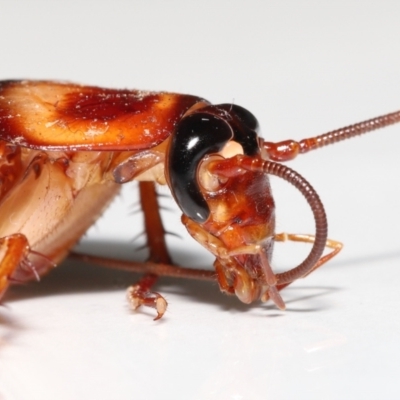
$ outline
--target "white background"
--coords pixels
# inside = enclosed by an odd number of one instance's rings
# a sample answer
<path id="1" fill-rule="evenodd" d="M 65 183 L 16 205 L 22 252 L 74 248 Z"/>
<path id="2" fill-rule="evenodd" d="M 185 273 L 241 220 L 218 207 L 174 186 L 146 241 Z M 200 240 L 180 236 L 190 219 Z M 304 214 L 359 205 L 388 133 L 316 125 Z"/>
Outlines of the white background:
<path id="1" fill-rule="evenodd" d="M 125 300 L 125 288 L 139 276 L 68 261 L 39 283 L 11 288 L 0 311 L 0 400 L 133 399 L 400 399 L 400 326 L 399 173 L 400 125 L 302 156 L 290 164 L 314 184 L 325 204 L 330 224 L 329 236 L 345 243 L 344 251 L 326 267 L 281 292 L 288 305 L 285 313 L 268 304 L 242 305 L 237 299 L 221 295 L 216 284 L 161 279 L 157 288 L 169 301 L 169 310 L 162 320 L 154 323 L 152 310 L 130 313 Z M 171 1 L 0 1 L 0 78 L 61 79 L 102 86 L 174 91 L 202 96 L 213 102 L 234 102 L 251 110 L 260 120 L 264 136 L 274 141 L 304 138 L 400 108 L 400 6 L 398 1 Z M 138 197 L 130 184 L 81 244 L 89 252 L 143 259 L 144 252 L 134 253 L 133 235 L 142 229 L 140 214 L 130 213 Z M 313 222 L 302 197 L 286 184 L 273 180 L 278 216 L 278 231 L 313 233 Z M 180 213 L 176 210 L 165 213 L 166 229 L 181 235 L 182 239 L 169 239 L 173 255 L 181 264 L 210 267 L 213 260 L 180 228 Z M 278 244 L 274 264 L 292 267 L 310 249 L 305 245 Z"/>

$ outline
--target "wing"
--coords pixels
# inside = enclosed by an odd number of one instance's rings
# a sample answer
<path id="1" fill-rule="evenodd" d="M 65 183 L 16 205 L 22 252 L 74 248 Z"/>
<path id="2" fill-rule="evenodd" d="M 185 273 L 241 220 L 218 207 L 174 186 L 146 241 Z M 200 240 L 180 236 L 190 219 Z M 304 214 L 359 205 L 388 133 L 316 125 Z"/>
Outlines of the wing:
<path id="1" fill-rule="evenodd" d="M 0 139 L 22 146 L 38 149 L 53 150 L 134 150 L 150 148 L 164 141 L 172 132 L 176 124 L 190 107 L 203 100 L 194 96 L 161 92 L 148 92 L 136 90 L 117 90 L 50 81 L 0 81 Z"/>

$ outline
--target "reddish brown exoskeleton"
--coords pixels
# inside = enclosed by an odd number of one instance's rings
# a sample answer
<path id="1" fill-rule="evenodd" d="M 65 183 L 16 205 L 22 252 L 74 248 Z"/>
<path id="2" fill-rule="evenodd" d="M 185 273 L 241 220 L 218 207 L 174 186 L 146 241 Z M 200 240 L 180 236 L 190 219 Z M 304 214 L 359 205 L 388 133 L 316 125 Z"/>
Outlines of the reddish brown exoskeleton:
<path id="1" fill-rule="evenodd" d="M 144 278 L 128 289 L 128 297 L 133 309 L 145 304 L 157 309 L 157 320 L 164 314 L 167 304 L 162 296 L 150 290 L 159 275 L 165 275 L 217 280 L 223 292 L 234 294 L 244 303 L 272 299 L 281 310 L 285 306 L 279 291 L 297 279 L 308 275 L 340 251 L 342 244 L 327 239 L 327 223 L 324 208 L 315 190 L 302 176 L 280 163 L 294 158 L 299 154 L 389 125 L 400 121 L 400 111 L 322 135 L 297 142 L 292 140 L 275 143 L 267 142 L 257 136 L 258 124 L 256 118 L 244 108 L 232 104 L 212 105 L 198 97 L 178 94 L 146 92 L 134 90 L 114 90 L 48 81 L 5 81 L 0 83 L 0 293 L 4 293 L 11 283 L 37 279 L 60 262 L 118 192 L 121 183 L 139 180 L 142 204 L 150 256 L 148 263 L 128 263 L 89 257 L 85 259 L 114 267 L 144 272 Z M 153 182 L 169 185 L 173 196 L 183 213 L 182 221 L 192 236 L 215 256 L 214 271 L 196 270 L 172 265 L 166 246 Z M 270 174 L 283 178 L 300 190 L 312 209 L 316 224 L 316 235 L 275 234 L 275 208 L 268 178 Z M 311 253 L 300 265 L 284 273 L 274 273 L 270 263 L 274 241 L 291 240 L 312 243 Z M 323 256 L 324 247 L 330 248 L 331 252 Z"/>

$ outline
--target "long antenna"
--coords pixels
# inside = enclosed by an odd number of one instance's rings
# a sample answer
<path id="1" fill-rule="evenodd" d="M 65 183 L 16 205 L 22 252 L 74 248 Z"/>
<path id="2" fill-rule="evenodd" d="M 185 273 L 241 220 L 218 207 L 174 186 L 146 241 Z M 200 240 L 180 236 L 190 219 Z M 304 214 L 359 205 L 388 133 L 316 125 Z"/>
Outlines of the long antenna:
<path id="1" fill-rule="evenodd" d="M 304 139 L 298 142 L 291 139 L 275 143 L 271 142 L 263 142 L 262 145 L 267 152 L 270 160 L 277 161 L 288 161 L 293 159 L 299 154 L 307 153 L 307 152 L 357 136 L 395 124 L 400 122 L 400 111 L 395 112 L 376 117 L 368 120 L 331 131 L 321 135 Z"/>

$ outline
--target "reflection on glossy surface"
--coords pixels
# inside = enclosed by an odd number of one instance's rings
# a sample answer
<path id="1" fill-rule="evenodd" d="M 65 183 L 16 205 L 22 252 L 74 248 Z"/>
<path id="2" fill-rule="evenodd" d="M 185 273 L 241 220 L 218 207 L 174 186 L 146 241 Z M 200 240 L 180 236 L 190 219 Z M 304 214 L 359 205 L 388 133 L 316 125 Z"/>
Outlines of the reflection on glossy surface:
<path id="1" fill-rule="evenodd" d="M 390 278 L 382 278 L 387 290 L 378 302 L 365 294 L 371 291 L 373 277 L 378 266 L 384 277 L 398 264 L 399 258 L 384 262 L 344 268 L 334 265 L 314 277 L 312 287 L 309 281 L 287 290 L 288 312 L 282 312 L 262 304 L 249 309 L 234 298 L 221 296 L 216 286 L 201 282 L 163 280 L 159 288 L 165 295 L 171 306 L 164 321 L 156 325 L 145 311 L 132 314 L 124 302 L 124 288 L 134 277 L 129 274 L 95 267 L 64 265 L 37 285 L 14 288 L 7 299 L 8 309 L 2 309 L 0 379 L 1 387 L 24 398 L 30 390 L 40 394 L 41 374 L 49 374 L 46 366 L 50 363 L 53 367 L 49 377 L 55 389 L 62 384 L 64 373 L 79 386 L 89 361 L 93 372 L 85 380 L 88 394 L 99 396 L 121 390 L 126 393 L 138 387 L 151 387 L 151 398 L 159 398 L 179 384 L 182 396 L 195 399 L 247 398 L 263 399 L 266 392 L 282 398 L 295 398 L 300 386 L 308 398 L 346 398 L 349 389 L 360 395 L 374 388 L 376 381 L 384 383 L 388 377 L 376 370 L 373 360 L 380 360 L 380 370 L 391 371 L 400 353 L 397 343 L 399 325 L 389 318 L 381 318 L 386 297 L 392 298 L 392 307 L 400 306 L 400 299 L 395 282 Z M 356 368 L 362 368 L 364 377 L 362 388 L 350 378 Z M 69 385 L 59 399 L 67 399 L 78 395 L 73 387 Z M 340 281 L 355 282 L 362 267 L 366 279 L 350 287 Z M 163 386 L 154 385 L 154 378 L 163 376 Z M 98 389 L 98 376 L 109 376 Z M 25 356 L 23 366 L 18 361 L 22 350 Z M 334 385 L 335 379 L 346 380 L 344 385 Z M 331 394 L 321 393 L 331 387 Z M 48 396 L 56 395 L 50 387 Z M 147 372 L 149 367 L 153 372 L 151 377 Z M 123 364 L 123 369 L 114 367 Z"/>

